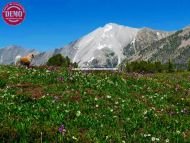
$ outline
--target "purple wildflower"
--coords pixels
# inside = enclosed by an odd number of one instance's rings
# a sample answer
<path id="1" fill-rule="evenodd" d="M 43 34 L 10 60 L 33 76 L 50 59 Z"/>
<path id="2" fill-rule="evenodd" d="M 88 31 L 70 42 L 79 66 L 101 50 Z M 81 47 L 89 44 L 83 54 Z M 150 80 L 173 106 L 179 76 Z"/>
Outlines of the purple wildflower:
<path id="1" fill-rule="evenodd" d="M 58 130 L 62 135 L 65 135 L 66 131 L 66 130 L 64 125 L 61 125 Z"/>

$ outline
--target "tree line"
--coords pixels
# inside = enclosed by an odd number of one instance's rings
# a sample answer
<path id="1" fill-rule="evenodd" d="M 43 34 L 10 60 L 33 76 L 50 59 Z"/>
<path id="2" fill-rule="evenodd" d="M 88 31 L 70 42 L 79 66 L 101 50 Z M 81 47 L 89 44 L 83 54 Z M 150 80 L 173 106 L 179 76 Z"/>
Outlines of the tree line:
<path id="1" fill-rule="evenodd" d="M 159 61 L 152 62 L 150 61 L 138 61 L 130 62 L 130 63 L 128 62 L 123 65 L 125 66 L 122 66 L 121 70 L 126 72 L 130 72 L 145 73 L 157 73 L 166 72 L 171 73 L 177 71 L 185 71 L 181 69 L 178 69 L 174 63 L 170 60 L 168 60 L 168 62 L 164 64 L 163 64 Z M 187 66 L 187 70 L 190 71 L 190 61 L 189 59 Z"/>
<path id="2" fill-rule="evenodd" d="M 182 71 L 180 68 L 180 70 L 176 68 L 176 65 L 170 60 L 168 60 L 168 62 L 164 64 L 163 64 L 159 61 L 152 62 L 150 61 L 141 61 L 127 62 L 123 64 L 123 62 L 119 69 L 124 72 L 129 72 L 146 73 L 156 73 L 167 72 L 169 73 L 177 71 Z M 72 63 L 68 56 L 65 57 L 60 54 L 58 54 L 53 56 L 48 60 L 47 65 L 48 66 L 54 66 L 68 67 L 77 68 L 78 66 L 79 65 L 75 62 L 76 63 Z M 187 70 L 190 71 L 190 61 L 189 59 L 187 66 Z"/>

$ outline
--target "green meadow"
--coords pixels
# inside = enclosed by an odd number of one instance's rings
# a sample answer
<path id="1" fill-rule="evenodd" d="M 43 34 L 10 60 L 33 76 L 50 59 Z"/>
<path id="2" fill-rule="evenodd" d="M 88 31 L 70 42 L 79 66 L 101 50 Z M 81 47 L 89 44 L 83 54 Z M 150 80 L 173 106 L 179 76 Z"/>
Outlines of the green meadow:
<path id="1" fill-rule="evenodd" d="M 12 66 L 0 66 L 0 142 L 5 143 L 73 143 L 77 142 L 82 143 L 148 143 L 152 142 L 169 143 L 175 143 L 190 142 L 190 72 L 161 73 L 155 74 L 146 74 L 110 72 L 75 72 L 60 68 L 51 67 L 40 67 L 31 69 L 19 68 Z"/>

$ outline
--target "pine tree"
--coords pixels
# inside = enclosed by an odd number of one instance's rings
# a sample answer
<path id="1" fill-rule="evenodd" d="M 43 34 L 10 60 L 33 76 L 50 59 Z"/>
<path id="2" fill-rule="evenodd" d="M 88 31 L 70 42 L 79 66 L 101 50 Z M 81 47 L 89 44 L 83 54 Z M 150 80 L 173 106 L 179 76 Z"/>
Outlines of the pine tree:
<path id="1" fill-rule="evenodd" d="M 48 60 L 47 65 L 50 66 L 62 66 L 62 65 L 64 61 L 64 59 L 62 55 L 60 54 L 56 54 L 58 55 L 55 55 Z"/>
<path id="2" fill-rule="evenodd" d="M 168 72 L 174 72 L 174 66 L 171 61 L 171 59 L 169 59 L 168 64 Z"/>
<path id="3" fill-rule="evenodd" d="M 188 71 L 190 71 L 190 59 L 188 62 Z"/>

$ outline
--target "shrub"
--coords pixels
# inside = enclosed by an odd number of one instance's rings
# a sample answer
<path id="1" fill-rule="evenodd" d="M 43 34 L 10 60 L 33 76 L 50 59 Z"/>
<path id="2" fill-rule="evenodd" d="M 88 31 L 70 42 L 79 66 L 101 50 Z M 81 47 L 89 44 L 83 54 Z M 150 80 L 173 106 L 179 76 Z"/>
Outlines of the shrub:
<path id="1" fill-rule="evenodd" d="M 50 66 L 58 66 L 67 67 L 71 67 L 69 66 L 76 68 L 78 67 L 78 64 L 76 63 L 71 63 L 70 59 L 68 58 L 70 57 L 65 56 L 67 57 L 64 57 L 60 54 L 56 54 L 58 55 L 55 55 L 48 60 L 47 65 Z"/>
<path id="2" fill-rule="evenodd" d="M 56 54 L 58 55 L 55 55 L 48 60 L 47 65 L 50 66 L 62 66 L 64 61 L 64 59 L 62 55 L 60 54 Z"/>

